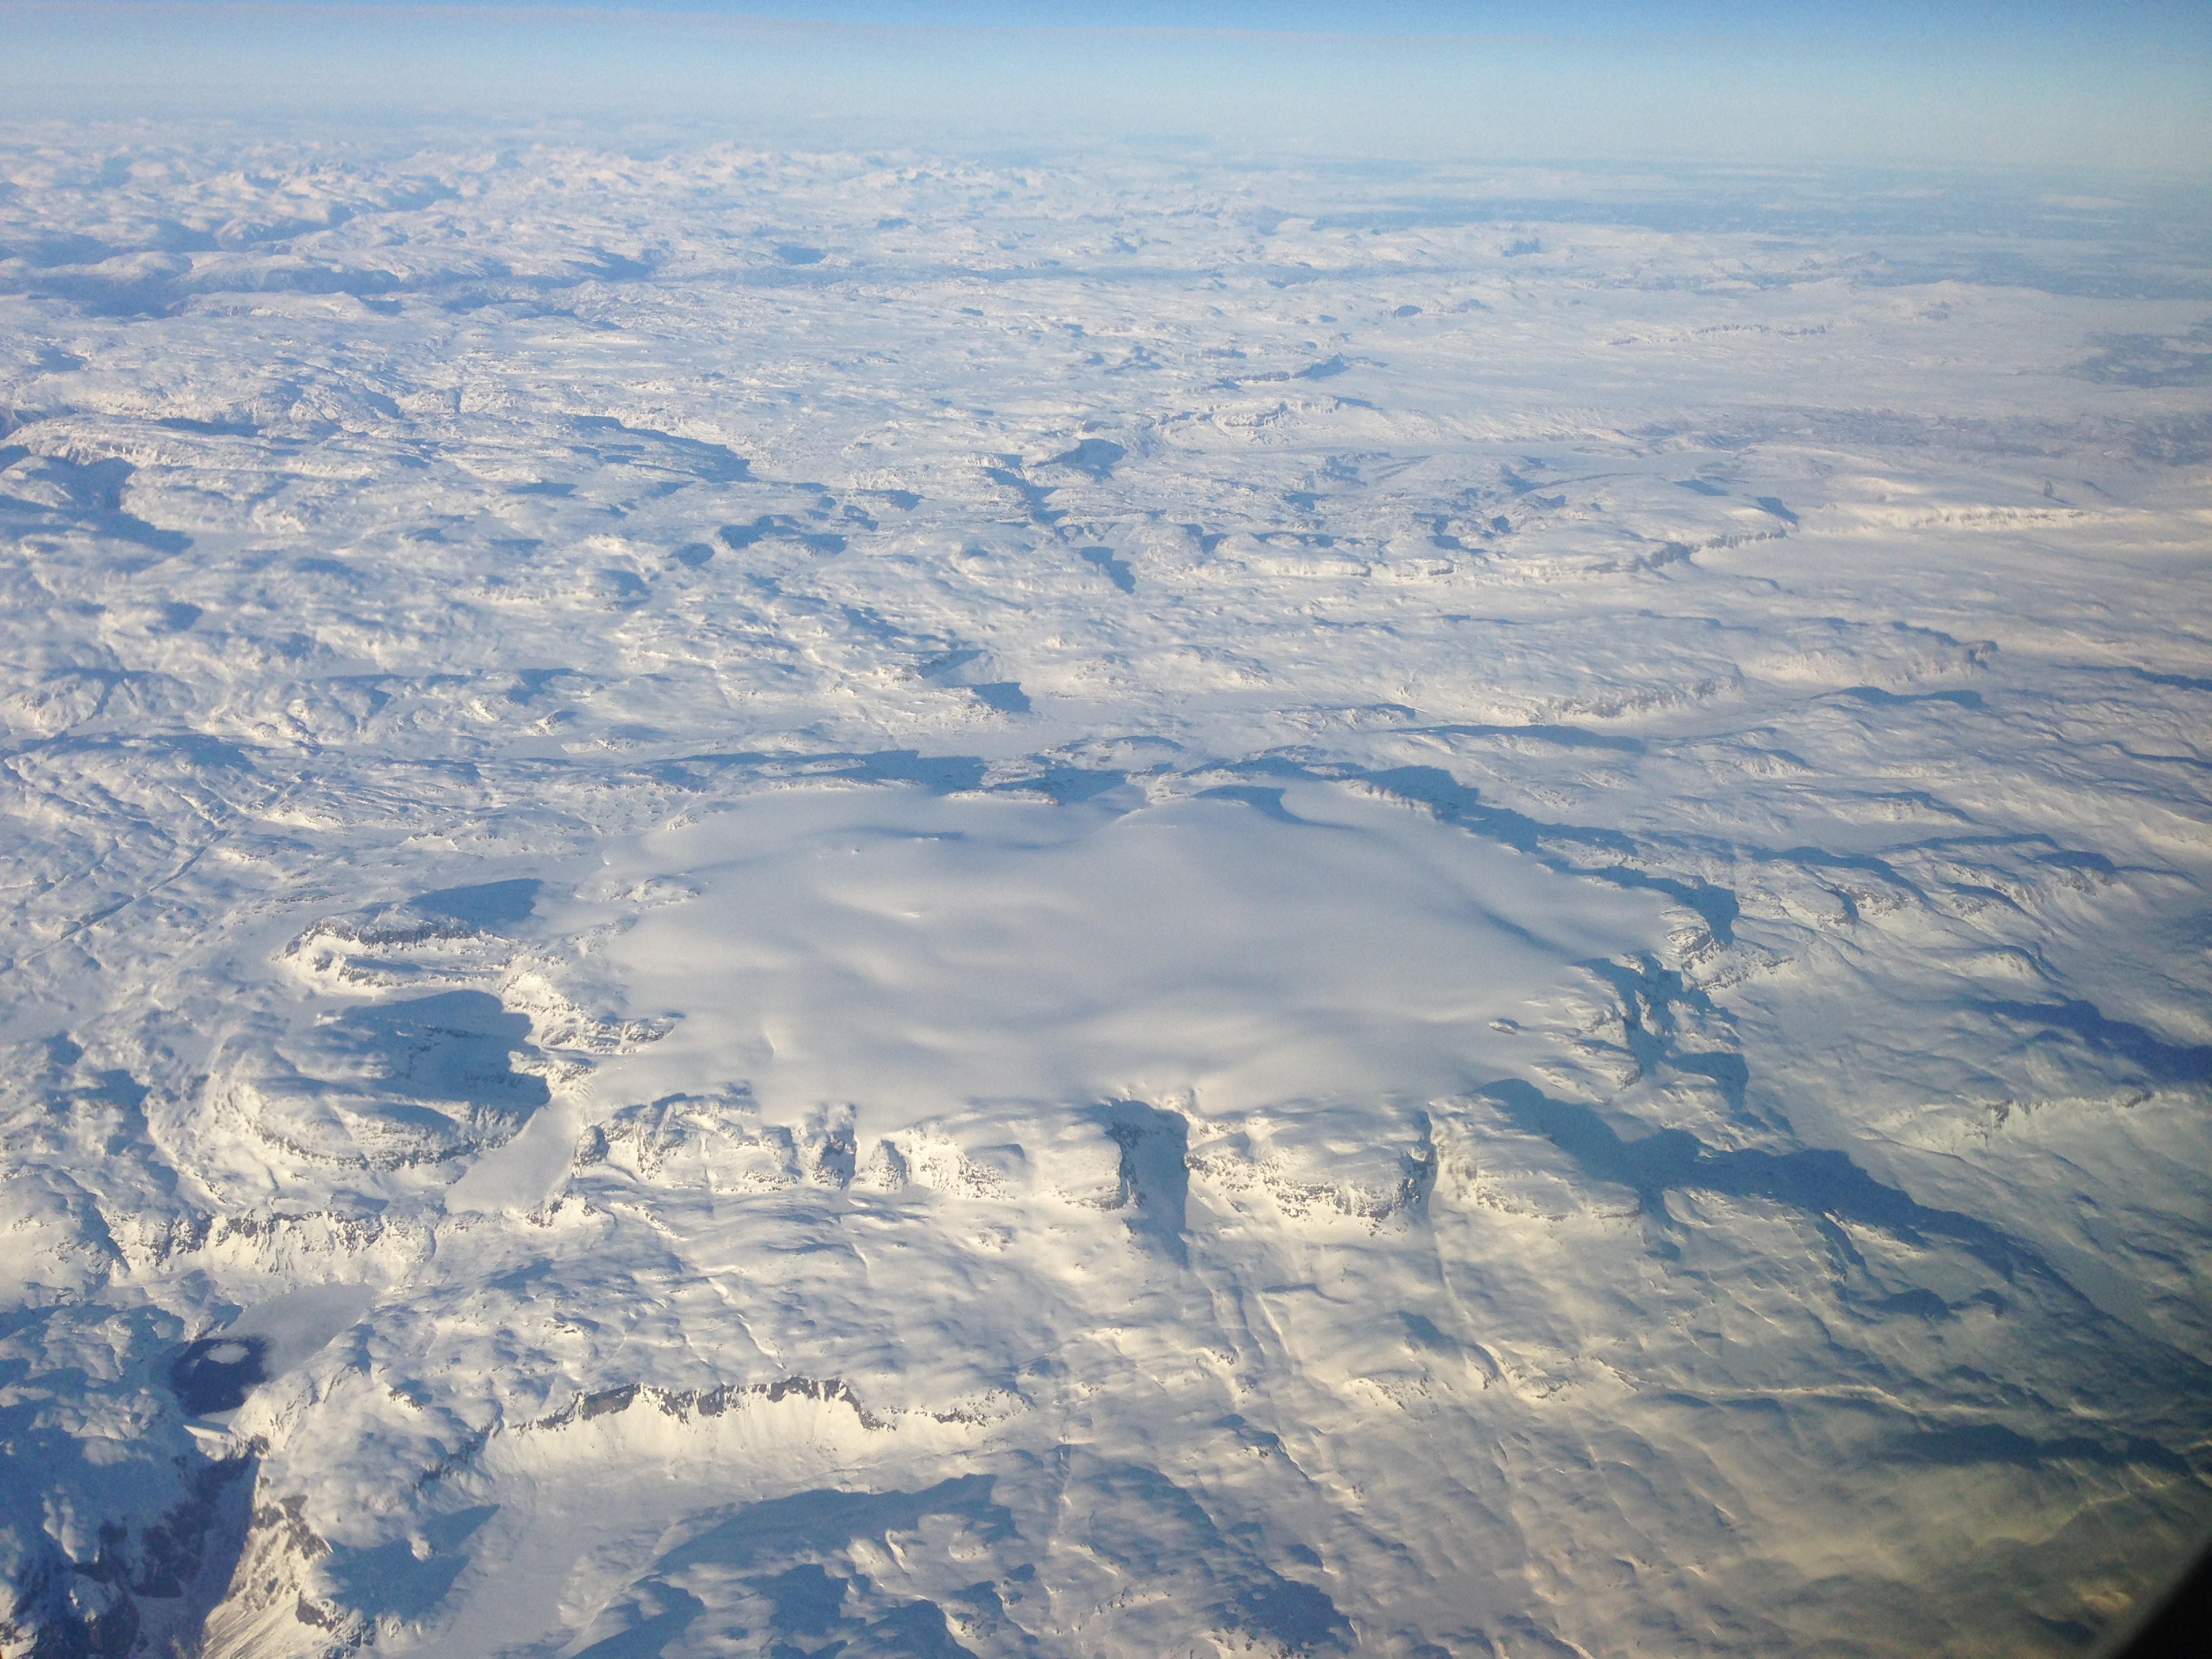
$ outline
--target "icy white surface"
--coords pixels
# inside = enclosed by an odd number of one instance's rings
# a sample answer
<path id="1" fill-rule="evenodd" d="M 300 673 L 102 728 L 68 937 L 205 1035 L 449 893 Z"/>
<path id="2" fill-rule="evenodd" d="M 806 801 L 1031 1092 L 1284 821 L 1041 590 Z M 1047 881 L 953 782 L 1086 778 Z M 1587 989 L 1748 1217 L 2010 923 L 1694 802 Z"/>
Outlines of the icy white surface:
<path id="1" fill-rule="evenodd" d="M 629 995 L 681 1019 L 671 1036 L 620 1068 L 629 1093 L 701 1091 L 743 1076 L 765 1112 L 792 1121 L 825 1102 L 866 1102 L 885 1127 L 900 1129 L 994 1098 L 1062 1102 L 1202 1095 L 1209 1112 L 1249 1113 L 1291 1098 L 1393 1094 L 1427 1100 L 1504 1063 L 1490 1026 L 1563 978 L 1559 963 L 1651 947 L 1664 938 L 1657 902 L 1638 903 L 1387 805 L 1360 806 L 1328 785 L 1279 791 L 1273 813 L 1244 800 L 1095 799 L 1083 805 L 933 798 L 909 792 L 808 792 L 769 797 L 610 854 L 623 890 L 672 872 L 698 899 L 653 910 L 606 951 Z"/>
<path id="2" fill-rule="evenodd" d="M 474 133 L 370 141 L 146 128 L 13 131 L 0 203 L 5 1105 L 0 1249 L 1 1651 L 613 1656 L 739 1653 L 2028 1654 L 2094 1647 L 2212 1524 L 2211 474 L 2203 202 L 2153 185 L 1238 166 L 1134 154 L 1079 164 Z"/>

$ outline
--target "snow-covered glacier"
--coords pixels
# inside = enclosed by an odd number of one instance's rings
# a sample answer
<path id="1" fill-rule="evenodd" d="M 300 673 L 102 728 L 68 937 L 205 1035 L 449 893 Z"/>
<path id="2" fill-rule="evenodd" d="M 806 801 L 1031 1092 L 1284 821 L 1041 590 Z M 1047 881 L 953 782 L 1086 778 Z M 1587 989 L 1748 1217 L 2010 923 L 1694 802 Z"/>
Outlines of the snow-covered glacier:
<path id="1" fill-rule="evenodd" d="M 2212 262 L 2203 195 L 2149 180 L 1290 163 L 1135 147 L 1087 155 L 757 150 L 674 130 L 337 131 L 214 123 L 16 125 L 0 135 L 0 1652 L 566 1659 L 752 1654 L 2005 1655 L 2083 1653 L 2124 1628 L 2212 1526 Z"/>

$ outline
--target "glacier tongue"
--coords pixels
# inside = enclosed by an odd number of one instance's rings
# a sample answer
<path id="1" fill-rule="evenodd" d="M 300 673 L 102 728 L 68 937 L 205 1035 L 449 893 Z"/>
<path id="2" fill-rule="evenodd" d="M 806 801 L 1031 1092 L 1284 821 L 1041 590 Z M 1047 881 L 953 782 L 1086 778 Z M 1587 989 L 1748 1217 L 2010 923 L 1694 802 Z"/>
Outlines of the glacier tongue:
<path id="1" fill-rule="evenodd" d="M 670 132 L 321 134 L 154 125 L 12 131 L 0 204 L 0 916 L 1 1652 L 421 1655 L 2078 1652 L 2117 1631 L 2212 1523 L 2212 1001 L 2203 301 L 2149 187 L 2083 210 L 1983 178 L 1872 197 L 1853 179 L 1500 168 L 1237 166 L 1137 147 L 1084 160 L 763 149 Z"/>

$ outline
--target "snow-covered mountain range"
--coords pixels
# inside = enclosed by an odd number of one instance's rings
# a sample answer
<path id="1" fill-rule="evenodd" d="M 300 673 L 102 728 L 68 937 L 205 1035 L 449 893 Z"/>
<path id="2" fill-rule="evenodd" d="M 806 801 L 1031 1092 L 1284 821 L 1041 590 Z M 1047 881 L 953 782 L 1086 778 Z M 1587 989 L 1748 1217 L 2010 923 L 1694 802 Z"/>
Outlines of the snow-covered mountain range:
<path id="1" fill-rule="evenodd" d="M 2061 189 L 1991 178 L 1248 164 L 1136 149 L 1091 158 L 764 152 L 696 137 L 465 131 L 349 137 L 208 126 L 19 127 L 0 137 L 0 1653 L 544 1658 L 743 1654 L 2021 1655 L 2094 1649 L 2212 1528 L 2212 292 L 2200 198 L 2140 181 Z"/>

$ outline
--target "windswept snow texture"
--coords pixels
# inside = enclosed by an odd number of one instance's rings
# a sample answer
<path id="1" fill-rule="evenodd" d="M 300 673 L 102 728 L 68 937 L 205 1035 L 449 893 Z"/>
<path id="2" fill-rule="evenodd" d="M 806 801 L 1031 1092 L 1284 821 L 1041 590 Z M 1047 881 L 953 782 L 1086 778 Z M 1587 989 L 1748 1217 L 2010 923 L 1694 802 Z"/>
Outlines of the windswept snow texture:
<path id="1" fill-rule="evenodd" d="M 4 722 L 4 1214 L 0 1214 L 0 1652 L 556 1659 L 734 1655 L 2035 1655 L 2093 1650 L 2212 1526 L 2212 305 L 2202 201 L 2142 185 L 1257 166 L 1131 153 L 1066 165 L 471 133 L 374 142 L 141 128 L 13 132 L 0 191 L 0 722 Z"/>

